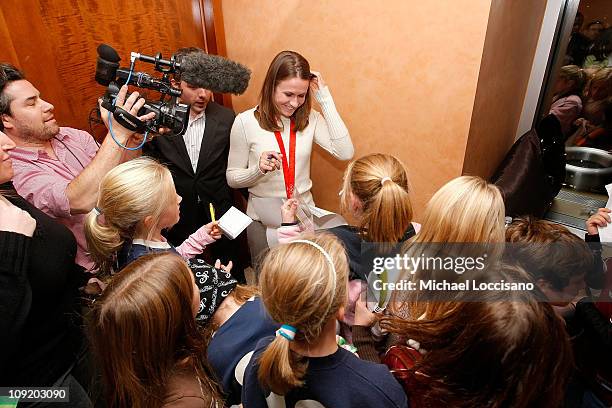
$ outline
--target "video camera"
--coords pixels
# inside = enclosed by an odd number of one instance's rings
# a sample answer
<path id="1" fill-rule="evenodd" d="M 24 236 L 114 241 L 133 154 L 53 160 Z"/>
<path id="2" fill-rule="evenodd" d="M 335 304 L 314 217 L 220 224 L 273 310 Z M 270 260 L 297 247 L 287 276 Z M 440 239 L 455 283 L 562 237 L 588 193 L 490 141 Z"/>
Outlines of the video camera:
<path id="1" fill-rule="evenodd" d="M 119 68 L 120 59 L 116 51 L 111 47 L 102 43 L 97 49 L 98 54 L 95 78 L 96 82 L 107 87 L 106 92 L 102 98 L 102 106 L 113 113 L 114 119 L 126 128 L 139 133 L 149 132 L 157 132 L 159 128 L 166 128 L 170 129 L 169 135 L 183 135 L 188 127 L 189 112 L 190 106 L 176 101 L 182 91 L 171 86 L 170 75 L 180 73 L 180 63 L 175 60 L 174 56 L 167 60 L 163 59 L 161 52 L 153 57 L 134 52 L 130 55 L 130 68 Z M 114 103 L 121 86 L 126 84 L 153 90 L 161 94 L 160 99 L 156 101 L 147 100 L 136 116 L 119 107 L 115 106 Z M 155 70 L 162 73 L 162 77 L 156 77 L 143 72 L 135 72 L 134 68 L 136 60 L 153 64 Z M 155 118 L 146 122 L 139 120 L 137 116 L 141 116 L 150 112 L 155 112 Z"/>

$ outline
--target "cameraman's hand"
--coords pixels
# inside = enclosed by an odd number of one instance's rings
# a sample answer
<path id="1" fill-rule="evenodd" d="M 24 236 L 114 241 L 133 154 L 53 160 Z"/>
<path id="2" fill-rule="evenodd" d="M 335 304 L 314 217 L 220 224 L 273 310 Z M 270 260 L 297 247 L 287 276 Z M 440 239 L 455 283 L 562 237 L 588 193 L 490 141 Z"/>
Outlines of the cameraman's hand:
<path id="1" fill-rule="evenodd" d="M 123 85 L 117 95 L 115 106 L 120 107 L 131 114 L 138 117 L 140 121 L 147 121 L 152 119 L 156 116 L 154 112 L 150 112 L 145 115 L 137 116 L 139 110 L 145 103 L 145 99 L 139 97 L 139 93 L 135 91 L 126 99 L 128 89 L 127 85 Z M 121 138 L 125 143 L 134 132 L 125 128 L 117 121 L 113 119 L 112 124 L 113 133 L 116 138 Z M 109 128 L 108 119 L 109 115 L 109 111 L 104 108 L 100 105 L 100 109 L 101 115 L 106 126 Z"/>

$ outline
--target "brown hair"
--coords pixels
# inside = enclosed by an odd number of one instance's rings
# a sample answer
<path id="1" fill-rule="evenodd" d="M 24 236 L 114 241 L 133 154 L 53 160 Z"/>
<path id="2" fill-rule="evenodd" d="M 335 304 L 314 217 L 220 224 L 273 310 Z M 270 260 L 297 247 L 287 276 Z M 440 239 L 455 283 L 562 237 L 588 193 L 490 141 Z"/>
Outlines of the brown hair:
<path id="1" fill-rule="evenodd" d="M 381 327 L 406 339 L 413 339 L 419 342 L 421 348 L 428 351 L 411 371 L 410 383 L 410 400 L 418 406 L 431 407 L 443 405 L 458 407 L 505 407 L 560 406 L 563 398 L 565 386 L 573 364 L 571 346 L 563 323 L 549 304 L 540 302 L 528 292 L 521 292 L 509 300 L 506 292 L 498 291 L 480 295 L 482 300 L 478 302 L 463 301 L 431 304 L 420 319 L 414 317 L 403 319 L 391 316 L 384 317 L 381 321 Z M 514 266 L 504 266 L 495 280 L 503 279 L 507 282 L 524 280 L 525 272 Z"/>
<path id="2" fill-rule="evenodd" d="M 293 242 L 273 248 L 264 259 L 260 276 L 260 285 L 262 301 L 270 315 L 276 322 L 292 326 L 297 329 L 295 340 L 310 343 L 319 337 L 324 326 L 337 314 L 338 310 L 346 304 L 347 294 L 348 264 L 344 248 L 336 238 L 328 234 L 320 234 L 315 237 L 305 238 L 322 247 L 331 258 L 335 269 L 335 274 L 324 254 L 312 245 L 301 242 Z M 302 385 L 307 366 L 306 359 L 291 350 L 289 341 L 278 335 L 268 346 L 259 359 L 258 377 L 261 384 L 279 395 L 284 395 L 291 389 Z"/>
<path id="3" fill-rule="evenodd" d="M 405 167 L 398 159 L 390 155 L 377 153 L 364 156 L 350 163 L 345 173 L 342 194 L 342 205 L 345 210 L 350 208 L 350 193 L 354 194 L 362 204 L 362 213 L 360 226 L 364 232 L 365 238 L 372 242 L 399 242 L 412 221 L 413 211 L 409 192 L 408 179 Z M 383 180 L 387 177 L 391 180 Z"/>
<path id="4" fill-rule="evenodd" d="M 563 226 L 532 217 L 514 219 L 512 223 L 506 228 L 506 242 L 520 244 L 509 250 L 516 251 L 514 257 L 536 280 L 542 278 L 549 282 L 557 290 L 561 290 L 569 285 L 571 278 L 582 274 L 590 270 L 593 266 L 593 255 L 586 243 Z"/>
<path id="5" fill-rule="evenodd" d="M 311 76 L 310 67 L 308 62 L 303 56 L 296 52 L 292 51 L 283 51 L 275 56 L 268 69 L 259 96 L 258 107 L 255 112 L 255 116 L 261 128 L 268 131 L 281 131 L 282 127 L 279 123 L 280 113 L 274 102 L 274 93 L 277 86 L 283 80 L 294 78 L 300 78 L 310 82 Z M 310 90 L 308 88 L 304 102 L 294 113 L 296 131 L 301 131 L 306 128 L 308 124 L 312 101 Z"/>
<path id="6" fill-rule="evenodd" d="M 165 252 L 146 255 L 134 261 L 112 279 L 100 298 L 94 303 L 89 328 L 89 335 L 93 353 L 100 368 L 110 407 L 126 407 L 147 408 L 162 405 L 168 383 L 176 375 L 196 376 L 202 385 L 203 397 L 209 398 L 211 402 L 219 398 L 220 393 L 211 379 L 211 372 L 204 360 L 205 344 L 196 324 L 192 307 L 194 290 L 191 273 L 184 260 L 174 253 Z"/>

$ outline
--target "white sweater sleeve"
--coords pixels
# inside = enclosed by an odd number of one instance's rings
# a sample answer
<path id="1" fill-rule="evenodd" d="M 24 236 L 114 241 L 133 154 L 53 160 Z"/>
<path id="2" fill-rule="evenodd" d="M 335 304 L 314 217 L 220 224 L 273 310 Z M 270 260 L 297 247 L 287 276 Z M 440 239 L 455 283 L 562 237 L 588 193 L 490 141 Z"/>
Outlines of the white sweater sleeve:
<path id="1" fill-rule="evenodd" d="M 243 188 L 250 187 L 257 183 L 264 175 L 260 170 L 257 161 L 255 166 L 248 167 L 249 161 L 249 155 L 250 149 L 241 115 L 238 115 L 232 127 L 230 137 L 230 145 L 227 170 L 226 171 L 226 177 L 228 185 L 233 188 Z"/>
<path id="2" fill-rule="evenodd" d="M 315 142 L 339 160 L 351 160 L 354 154 L 354 148 L 347 128 L 345 124 L 337 111 L 332 97 L 328 87 L 326 86 L 315 93 L 315 97 L 320 105 L 323 115 L 316 114 L 314 137 Z"/>

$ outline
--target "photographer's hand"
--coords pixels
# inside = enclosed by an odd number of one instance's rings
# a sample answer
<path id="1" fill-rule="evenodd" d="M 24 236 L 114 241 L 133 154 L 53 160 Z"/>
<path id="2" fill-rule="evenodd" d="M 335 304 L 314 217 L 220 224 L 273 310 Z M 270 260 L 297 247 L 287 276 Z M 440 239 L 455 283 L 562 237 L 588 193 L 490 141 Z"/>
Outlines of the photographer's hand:
<path id="1" fill-rule="evenodd" d="M 80 214 L 89 212 L 95 205 L 97 199 L 99 180 L 111 169 L 122 162 L 132 158 L 134 154 L 139 154 L 139 151 L 130 152 L 117 144 L 115 140 L 125 146 L 132 142 L 133 131 L 127 129 L 115 120 L 112 120 L 112 127 L 115 138 L 114 141 L 109 132 L 91 162 L 85 166 L 81 172 L 69 183 L 66 189 L 66 195 L 68 199 L 71 214 Z M 139 98 L 139 94 L 135 92 L 125 99 L 128 90 L 127 86 L 123 86 L 117 95 L 116 106 L 121 107 L 135 117 L 145 102 L 144 98 Z M 109 111 L 100 106 L 101 115 L 108 129 L 109 125 L 108 121 Z M 139 120 L 150 120 L 156 115 L 152 112 L 148 114 L 140 116 Z"/>
<path id="2" fill-rule="evenodd" d="M 144 98 L 140 98 L 137 91 L 133 92 L 126 100 L 128 89 L 127 85 L 123 85 L 117 95 L 115 106 L 123 108 L 126 111 L 137 118 L 142 121 L 147 121 L 152 119 L 156 116 L 153 111 L 141 116 L 137 116 L 140 109 L 146 102 Z M 112 124 L 113 136 L 123 144 L 124 144 L 136 133 L 128 129 L 123 126 L 117 121 L 113 119 Z M 110 128 L 108 123 L 109 113 L 107 110 L 100 105 L 101 116 L 107 128 Z M 136 139 L 142 140 L 142 136 L 136 136 Z"/>

